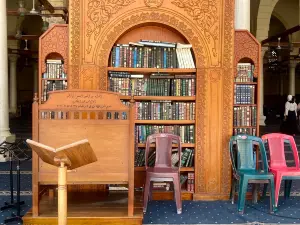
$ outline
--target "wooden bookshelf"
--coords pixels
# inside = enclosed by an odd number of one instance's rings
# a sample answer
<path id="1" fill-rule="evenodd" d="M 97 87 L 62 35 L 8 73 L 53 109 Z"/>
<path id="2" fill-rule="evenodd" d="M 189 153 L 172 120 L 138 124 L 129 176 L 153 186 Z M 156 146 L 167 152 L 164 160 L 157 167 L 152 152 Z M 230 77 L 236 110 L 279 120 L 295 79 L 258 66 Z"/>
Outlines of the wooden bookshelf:
<path id="1" fill-rule="evenodd" d="M 182 172 L 193 172 L 196 170 L 192 167 L 181 167 L 180 170 Z M 141 171 L 139 172 L 144 171 L 145 171 L 145 167 L 135 167 L 135 171 Z"/>
<path id="2" fill-rule="evenodd" d="M 150 68 L 137 68 L 119 67 L 108 67 L 108 70 L 111 71 L 127 72 L 140 73 L 146 74 L 149 73 L 162 73 L 179 74 L 186 74 L 195 73 L 196 71 L 196 69 L 184 69 L 180 68 L 168 69 Z"/>
<path id="3" fill-rule="evenodd" d="M 39 99 L 39 103 L 44 103 L 47 99 L 47 92 L 55 90 L 64 90 L 67 88 L 68 74 L 68 46 L 64 46 L 68 41 L 68 26 L 64 24 L 56 25 L 47 30 L 39 39 L 39 94 L 38 92 Z M 52 63 L 51 66 L 47 66 L 47 60 L 58 60 L 63 62 L 62 64 Z"/>
<path id="4" fill-rule="evenodd" d="M 151 68 L 113 67 L 109 66 L 107 69 L 108 75 L 113 74 L 115 78 L 119 71 L 121 80 L 112 81 L 108 79 L 111 82 L 116 82 L 112 85 L 108 84 L 108 88 L 114 87 L 115 83 L 118 85 L 123 85 L 121 91 L 128 88 L 133 79 L 151 79 L 151 73 L 160 73 L 166 76 L 166 74 L 175 75 L 180 75 L 180 78 L 173 77 L 168 80 L 182 79 L 180 80 L 187 79 L 194 80 L 196 85 L 196 69 L 174 68 L 162 68 L 164 69 Z M 114 60 L 121 61 L 121 58 L 117 60 L 115 51 L 122 51 L 133 51 L 134 45 L 130 50 L 130 47 L 122 50 L 121 45 L 130 42 L 137 42 L 141 39 L 146 39 L 141 36 L 143 32 L 147 32 L 148 35 L 147 40 L 153 40 L 165 42 L 171 42 L 175 39 L 182 43 L 187 43 L 182 36 L 176 32 L 166 29 L 166 35 L 161 40 L 157 40 L 157 37 L 161 31 L 155 29 L 157 27 L 145 25 L 142 32 L 139 28 L 134 29 L 117 41 L 111 51 L 110 60 L 112 64 Z M 165 96 L 157 94 L 159 96 L 143 95 L 142 96 L 129 93 L 130 96 L 121 95 L 120 99 L 128 101 L 128 100 L 132 100 L 136 102 L 156 101 L 166 101 L 183 103 L 187 102 L 191 103 L 196 101 L 197 96 L 192 94 L 192 90 L 188 89 L 190 93 L 185 95 L 193 95 L 191 96 L 184 96 L 184 94 L 180 92 L 181 96 L 169 96 Z M 160 120 L 156 119 L 146 120 L 139 119 L 134 121 L 136 125 L 160 125 L 164 126 L 183 125 L 191 125 L 195 126 L 196 122 L 195 120 Z M 145 167 L 141 166 L 135 168 L 135 175 L 136 187 L 142 187 L 143 181 L 145 174 Z M 182 147 L 193 149 L 194 153 L 193 166 L 195 163 L 196 153 L 196 145 L 193 143 L 182 143 Z M 140 74 L 144 75 L 144 78 L 128 78 L 130 83 L 122 78 L 122 74 Z M 181 174 L 194 173 L 196 168 L 192 167 L 181 167 L 180 170 Z M 169 62 L 169 59 L 160 60 L 162 59 L 151 59 L 154 61 L 163 62 Z M 145 143 L 137 143 L 137 148 L 145 148 Z M 163 192 L 159 195 L 164 199 L 166 197 L 162 197 L 168 192 Z M 161 81 L 168 78 L 164 77 L 158 79 L 157 82 Z M 129 56 L 138 53 L 133 53 L 129 52 Z M 126 57 L 126 53 L 122 53 L 124 58 Z M 187 84 L 182 83 L 180 88 Z M 156 147 L 153 143 L 150 147 Z M 125 38 L 130 35 L 131 39 Z M 154 51 L 154 47 L 151 47 L 152 51 Z M 161 88 L 165 89 L 165 86 L 157 88 Z M 166 85 L 172 85 L 170 82 Z M 145 57 L 147 62 L 150 61 Z M 131 58 L 127 59 L 132 62 Z M 191 82 L 189 87 L 192 88 Z M 177 147 L 177 145 L 173 145 L 173 147 Z M 188 195 L 192 195 L 191 191 Z M 154 80 L 158 78 L 153 78 Z"/>
<path id="5" fill-rule="evenodd" d="M 159 101 L 195 101 L 196 99 L 196 97 L 194 96 L 134 96 L 134 100 L 142 100 Z"/>
<path id="6" fill-rule="evenodd" d="M 194 148 L 195 146 L 195 144 L 193 143 L 183 143 L 181 144 L 183 149 L 184 148 L 186 147 L 187 148 Z M 147 146 L 145 145 L 147 144 L 139 143 L 136 145 L 140 148 L 143 148 Z M 178 147 L 178 146 L 177 144 L 173 144 L 172 147 Z M 150 147 L 155 147 L 155 144 L 151 144 Z"/>
<path id="7" fill-rule="evenodd" d="M 259 75 L 260 67 L 261 53 L 261 48 L 260 44 L 251 33 L 245 30 L 236 30 L 235 33 L 235 66 L 237 67 L 237 71 L 239 71 L 238 67 L 246 69 L 248 64 L 251 71 L 251 76 L 250 80 L 243 78 L 239 78 L 239 73 L 240 77 L 245 75 L 246 71 L 236 72 L 234 79 L 234 88 L 233 92 L 235 93 L 234 100 L 234 115 L 233 134 L 245 133 L 256 136 L 259 136 L 259 104 L 260 100 L 259 87 L 260 78 Z M 239 97 L 241 99 L 238 101 L 245 101 L 242 103 L 235 103 Z M 238 122 L 234 120 L 236 119 L 242 122 L 242 124 L 237 125 Z M 249 99 L 255 103 L 248 103 Z M 238 86 L 241 90 L 237 91 Z M 247 45 L 243 44 L 247 42 Z M 253 91 L 250 89 L 254 89 Z"/>
<path id="8" fill-rule="evenodd" d="M 135 123 L 138 124 L 151 124 L 168 125 L 173 125 L 175 124 L 179 125 L 190 124 L 195 124 L 195 121 L 193 120 L 135 120 Z"/>

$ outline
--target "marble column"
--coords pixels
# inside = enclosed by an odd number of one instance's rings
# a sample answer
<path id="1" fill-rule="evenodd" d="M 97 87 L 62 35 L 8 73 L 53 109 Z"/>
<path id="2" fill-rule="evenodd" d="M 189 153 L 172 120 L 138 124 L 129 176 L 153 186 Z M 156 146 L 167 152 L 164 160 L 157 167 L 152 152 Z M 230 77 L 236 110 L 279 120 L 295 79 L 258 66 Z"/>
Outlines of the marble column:
<path id="1" fill-rule="evenodd" d="M 0 50 L 1 48 L 0 55 L 0 142 L 5 140 L 11 142 L 15 142 L 15 136 L 10 133 L 9 122 L 9 112 L 8 89 L 8 54 L 7 47 L 8 49 L 7 40 L 7 22 L 6 1 L 0 1 Z M 4 155 L 0 155 L 0 161 L 5 161 Z"/>
<path id="2" fill-rule="evenodd" d="M 10 114 L 11 112 L 14 116 L 16 114 L 17 110 L 17 63 L 18 55 L 11 55 L 9 56 L 10 74 Z"/>
<path id="3" fill-rule="evenodd" d="M 235 29 L 242 29 L 250 31 L 250 0 L 235 0 Z"/>
<path id="4" fill-rule="evenodd" d="M 293 95 L 294 97 L 295 93 L 295 72 L 297 64 L 297 62 L 295 61 L 290 61 L 289 68 L 289 90 L 288 94 Z"/>
<path id="5" fill-rule="evenodd" d="M 260 112 L 259 125 L 264 126 L 265 126 L 265 121 L 266 117 L 263 115 L 264 97 L 264 66 L 263 68 L 264 62 L 264 56 L 268 49 L 267 47 L 262 47 L 260 67 L 259 80 L 259 87 L 257 87 L 261 90 L 259 91 L 260 97 L 260 103 L 259 108 Z"/>

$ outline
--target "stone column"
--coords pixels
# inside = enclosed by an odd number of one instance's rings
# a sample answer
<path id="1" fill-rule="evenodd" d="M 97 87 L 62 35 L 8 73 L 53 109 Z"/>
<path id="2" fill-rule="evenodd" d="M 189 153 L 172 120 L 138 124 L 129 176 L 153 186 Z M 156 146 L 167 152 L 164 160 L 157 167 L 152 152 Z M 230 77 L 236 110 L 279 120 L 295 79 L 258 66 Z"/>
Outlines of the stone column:
<path id="1" fill-rule="evenodd" d="M 16 114 L 17 110 L 17 63 L 18 55 L 11 55 L 9 56 L 10 74 L 10 114 L 11 112 L 14 116 Z"/>
<path id="2" fill-rule="evenodd" d="M 250 31 L 250 0 L 235 0 L 235 29 L 245 29 L 249 31 Z"/>
<path id="3" fill-rule="evenodd" d="M 260 81 L 258 89 L 259 87 L 260 91 L 260 103 L 259 107 L 260 111 L 260 116 L 259 125 L 264 126 L 265 126 L 265 121 L 266 117 L 263 115 L 264 97 L 264 67 L 263 69 L 264 61 L 264 56 L 266 52 L 269 49 L 266 47 L 262 47 L 260 67 L 259 80 Z"/>
<path id="4" fill-rule="evenodd" d="M 297 64 L 297 62 L 295 61 L 290 61 L 289 68 L 289 93 L 287 93 L 294 96 L 295 94 L 295 71 Z"/>
<path id="5" fill-rule="evenodd" d="M 9 115 L 8 92 L 8 56 L 7 47 L 8 49 L 7 40 L 7 22 L 6 1 L 0 1 L 0 50 L 1 48 L 0 55 L 0 110 L 0 142 L 6 140 L 10 142 L 11 142 L 15 141 L 15 136 L 10 133 L 9 122 Z M 0 157 L 0 161 L 5 161 L 5 160 L 1 154 Z"/>

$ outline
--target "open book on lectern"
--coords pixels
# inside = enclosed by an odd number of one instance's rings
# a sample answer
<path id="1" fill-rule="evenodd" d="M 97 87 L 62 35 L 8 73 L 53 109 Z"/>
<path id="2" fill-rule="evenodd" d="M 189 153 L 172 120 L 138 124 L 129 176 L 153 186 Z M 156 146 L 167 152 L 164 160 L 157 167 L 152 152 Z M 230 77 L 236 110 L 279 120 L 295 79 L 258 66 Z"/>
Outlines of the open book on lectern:
<path id="1" fill-rule="evenodd" d="M 59 166 L 59 165 L 56 159 L 62 159 L 66 160 L 66 162 L 68 169 L 74 169 L 97 161 L 97 158 L 87 139 L 82 140 L 57 148 L 56 149 L 29 139 L 26 140 L 26 141 L 42 160 L 47 163 L 55 166 Z"/>

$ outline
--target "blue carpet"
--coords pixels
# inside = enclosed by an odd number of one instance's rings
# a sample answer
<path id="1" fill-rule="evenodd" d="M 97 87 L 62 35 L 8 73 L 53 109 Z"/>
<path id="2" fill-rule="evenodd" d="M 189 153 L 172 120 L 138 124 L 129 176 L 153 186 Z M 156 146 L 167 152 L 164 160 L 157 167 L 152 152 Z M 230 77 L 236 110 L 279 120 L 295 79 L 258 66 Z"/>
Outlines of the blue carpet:
<path id="1" fill-rule="evenodd" d="M 22 162 L 21 163 L 20 165 L 21 171 L 31 171 L 32 169 L 32 161 L 31 160 Z M 9 171 L 10 169 L 10 162 L 0 162 L 0 171 Z M 17 164 L 17 162 L 13 162 L 13 170 L 16 170 Z"/>
<path id="2" fill-rule="evenodd" d="M 21 201 L 25 201 L 25 205 L 22 205 L 21 208 L 21 215 L 23 215 L 30 209 L 32 204 L 32 200 L 31 196 L 21 196 Z M 4 224 L 4 220 L 9 217 L 10 217 L 12 212 L 15 213 L 16 213 L 16 210 L 14 209 L 7 209 L 3 211 L 0 211 L 0 224 Z M 0 205 L 1 207 L 4 206 L 4 202 L 6 201 L 10 201 L 10 197 L 6 196 L 0 196 Z M 19 224 L 21 223 L 14 222 L 10 222 L 12 223 L 8 223 L 8 225 L 14 225 Z"/>
<path id="3" fill-rule="evenodd" d="M 147 212 L 144 217 L 143 224 L 236 224 L 257 222 L 264 223 L 278 223 L 287 224 L 300 223 L 300 197 L 292 197 L 291 199 L 287 200 L 280 199 L 279 212 L 273 214 L 269 214 L 269 200 L 268 198 L 264 201 L 257 204 L 249 204 L 246 206 L 244 215 L 237 214 L 237 204 L 232 205 L 229 201 L 216 201 L 212 202 L 200 201 L 195 202 L 193 201 L 183 201 L 183 211 L 181 215 L 177 215 L 175 202 L 171 201 L 149 201 Z"/>

